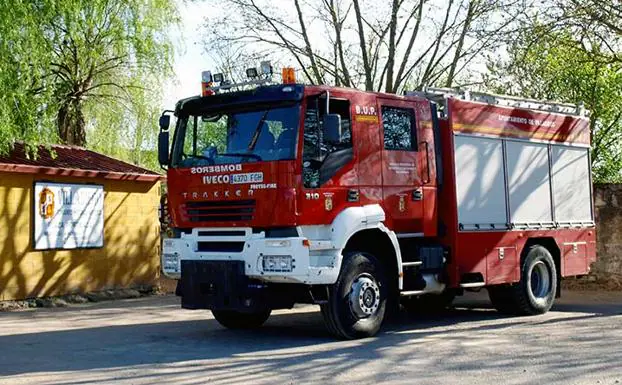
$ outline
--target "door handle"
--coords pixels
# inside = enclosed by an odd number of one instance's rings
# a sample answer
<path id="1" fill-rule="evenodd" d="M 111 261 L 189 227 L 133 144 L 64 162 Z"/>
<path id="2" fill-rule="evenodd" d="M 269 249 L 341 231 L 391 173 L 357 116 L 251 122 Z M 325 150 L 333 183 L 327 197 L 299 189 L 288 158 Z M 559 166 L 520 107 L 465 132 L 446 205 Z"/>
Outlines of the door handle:
<path id="1" fill-rule="evenodd" d="M 426 141 L 422 141 L 424 142 L 419 143 L 425 145 L 425 158 L 426 176 L 426 180 L 422 183 L 426 184 L 430 183 L 430 173 L 429 154 L 429 143 Z"/>
<path id="2" fill-rule="evenodd" d="M 423 192 L 421 189 L 417 189 L 412 192 L 412 200 L 415 201 L 421 201 L 423 198 Z"/>

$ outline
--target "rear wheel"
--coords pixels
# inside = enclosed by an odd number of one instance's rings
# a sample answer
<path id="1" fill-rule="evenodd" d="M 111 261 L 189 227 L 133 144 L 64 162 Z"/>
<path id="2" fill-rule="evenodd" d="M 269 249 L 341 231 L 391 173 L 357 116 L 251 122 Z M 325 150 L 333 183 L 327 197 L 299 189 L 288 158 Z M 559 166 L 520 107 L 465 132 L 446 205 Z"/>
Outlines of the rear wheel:
<path id="1" fill-rule="evenodd" d="M 499 312 L 523 315 L 531 315 L 542 314 L 548 311 L 552 306 L 554 302 L 557 283 L 557 273 L 555 264 L 551 254 L 544 246 L 536 245 L 530 248 L 523 262 L 521 269 L 521 279 L 518 283 L 508 286 L 495 286 L 488 288 L 490 298 L 493 305 Z"/>
<path id="2" fill-rule="evenodd" d="M 270 317 L 271 310 L 267 310 L 251 313 L 247 313 L 229 310 L 212 310 L 215 319 L 223 326 L 230 329 L 251 329 L 260 327 Z"/>
<path id="3" fill-rule="evenodd" d="M 379 261 L 372 255 L 359 252 L 345 254 L 338 281 L 330 287 L 328 303 L 321 305 L 321 308 L 325 323 L 331 333 L 341 338 L 350 339 L 369 337 L 375 335 L 382 325 L 385 314 L 388 288 L 383 267 Z"/>

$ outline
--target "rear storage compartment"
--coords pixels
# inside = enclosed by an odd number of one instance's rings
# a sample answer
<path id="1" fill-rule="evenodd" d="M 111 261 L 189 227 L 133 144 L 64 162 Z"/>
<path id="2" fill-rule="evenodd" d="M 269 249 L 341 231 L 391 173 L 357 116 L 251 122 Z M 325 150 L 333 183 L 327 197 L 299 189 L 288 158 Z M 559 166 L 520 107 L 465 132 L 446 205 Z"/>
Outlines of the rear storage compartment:
<path id="1" fill-rule="evenodd" d="M 459 230 L 543 229 L 573 227 L 593 224 L 589 166 L 589 148 L 558 144 L 537 143 L 507 138 L 494 138 L 458 133 L 454 136 L 456 191 Z"/>

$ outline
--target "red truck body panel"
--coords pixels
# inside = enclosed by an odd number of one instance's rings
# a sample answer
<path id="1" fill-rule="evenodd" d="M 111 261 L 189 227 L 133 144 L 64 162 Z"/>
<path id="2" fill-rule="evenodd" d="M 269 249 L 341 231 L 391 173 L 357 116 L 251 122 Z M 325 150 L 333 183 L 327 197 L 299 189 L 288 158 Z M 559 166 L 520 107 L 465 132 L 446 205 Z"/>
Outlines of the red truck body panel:
<path id="1" fill-rule="evenodd" d="M 168 198 L 171 218 L 175 227 L 188 228 L 204 226 L 211 227 L 221 227 L 225 226 L 240 227 L 249 226 L 268 227 L 277 222 L 283 226 L 296 224 L 296 194 L 294 186 L 296 185 L 295 161 L 277 161 L 279 162 L 249 163 L 237 168 L 236 165 L 221 165 L 186 168 L 174 168 L 168 170 Z M 264 175 L 263 185 L 267 188 L 250 189 L 248 185 L 236 185 L 222 182 L 222 177 L 236 171 L 251 172 L 262 171 Z M 200 205 L 218 201 L 219 206 L 209 209 Z M 204 178 L 214 178 L 208 184 Z M 244 202 L 248 203 L 245 205 L 237 205 Z"/>
<path id="2" fill-rule="evenodd" d="M 583 275 L 589 272 L 590 264 L 596 260 L 596 236 L 594 226 L 570 228 L 538 229 L 505 229 L 501 231 L 459 231 L 456 183 L 455 134 L 459 133 L 492 137 L 513 138 L 541 143 L 562 143 L 566 145 L 576 145 L 589 146 L 589 122 L 585 118 L 513 108 L 499 107 L 454 99 L 448 99 L 449 117 L 441 122 L 442 152 L 444 156 L 444 179 L 440 197 L 439 214 L 448 231 L 440 240 L 448 247 L 454 257 L 450 259 L 448 272 L 452 286 L 457 286 L 464 274 L 473 273 L 481 273 L 485 283 L 489 285 L 517 282 L 520 278 L 521 254 L 527 241 L 531 238 L 549 238 L 554 240 L 560 250 L 561 276 Z M 501 259 L 499 249 L 504 251 Z"/>

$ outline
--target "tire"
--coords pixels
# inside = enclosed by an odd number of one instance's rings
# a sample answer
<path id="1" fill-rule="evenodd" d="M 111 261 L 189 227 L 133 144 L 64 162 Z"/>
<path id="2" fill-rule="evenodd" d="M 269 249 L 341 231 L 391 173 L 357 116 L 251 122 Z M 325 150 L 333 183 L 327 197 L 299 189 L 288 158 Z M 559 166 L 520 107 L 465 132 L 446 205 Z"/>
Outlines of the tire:
<path id="1" fill-rule="evenodd" d="M 446 290 L 439 294 L 426 294 L 416 297 L 410 297 L 403 300 L 402 305 L 407 312 L 418 314 L 432 314 L 441 313 L 449 307 L 457 295 L 454 290 Z"/>
<path id="2" fill-rule="evenodd" d="M 555 298 L 557 283 L 557 270 L 552 255 L 544 246 L 534 245 L 529 250 L 521 266 L 521 278 L 518 283 L 507 286 L 494 286 L 488 288 L 490 298 L 494 307 L 501 313 L 521 315 L 534 315 L 546 313 L 553 305 Z"/>
<path id="3" fill-rule="evenodd" d="M 353 252 L 345 255 L 337 282 L 330 287 L 328 302 L 320 306 L 327 329 L 335 336 L 345 339 L 352 339 L 370 337 L 378 332 L 384 320 L 387 304 L 388 287 L 385 273 L 382 264 L 372 255 L 360 252 Z"/>
<path id="4" fill-rule="evenodd" d="M 253 329 L 262 326 L 269 317 L 272 310 L 266 310 L 253 313 L 247 313 L 228 310 L 212 310 L 215 319 L 223 326 L 230 329 Z"/>

